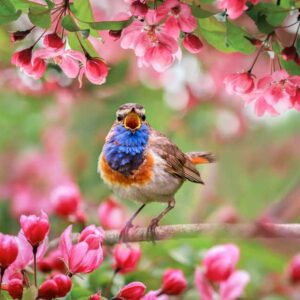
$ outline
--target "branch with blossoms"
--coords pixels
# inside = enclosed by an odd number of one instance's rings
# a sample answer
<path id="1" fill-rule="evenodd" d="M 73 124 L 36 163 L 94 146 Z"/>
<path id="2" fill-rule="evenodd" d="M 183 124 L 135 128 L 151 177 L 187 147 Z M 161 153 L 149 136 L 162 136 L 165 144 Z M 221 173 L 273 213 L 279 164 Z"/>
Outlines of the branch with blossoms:
<path id="1" fill-rule="evenodd" d="M 0 16 L 0 24 L 7 24 L 7 30 L 10 30 L 10 24 L 16 21 L 23 15 L 27 15 L 31 24 L 24 28 L 17 24 L 21 28 L 10 34 L 12 42 L 25 43 L 12 56 L 11 62 L 29 76 L 39 80 L 54 65 L 58 65 L 65 76 L 72 79 L 77 78 L 81 87 L 84 75 L 92 84 L 100 85 L 105 83 L 110 68 L 96 46 L 100 39 L 105 49 L 109 52 L 109 46 L 105 46 L 107 42 L 117 43 L 122 49 L 131 49 L 135 54 L 139 68 L 149 68 L 160 73 L 164 72 L 173 65 L 180 62 L 182 55 L 186 51 L 197 55 L 201 51 L 207 51 L 212 47 L 222 52 L 229 53 L 239 52 L 248 56 L 256 53 L 251 66 L 244 66 L 246 71 L 225 77 L 225 84 L 228 92 L 242 97 L 246 104 L 253 104 L 256 114 L 260 116 L 265 114 L 278 115 L 287 110 L 292 109 L 300 110 L 300 58 L 300 41 L 298 37 L 300 25 L 299 11 L 300 7 L 299 1 L 229 0 L 184 1 L 176 0 L 153 1 L 149 0 L 128 0 L 116 14 L 102 18 L 96 14 L 99 9 L 96 2 L 78 0 L 40 1 L 1 0 L 4 9 Z M 266 73 L 255 82 L 258 77 L 254 68 L 266 57 L 270 63 L 270 74 Z"/>

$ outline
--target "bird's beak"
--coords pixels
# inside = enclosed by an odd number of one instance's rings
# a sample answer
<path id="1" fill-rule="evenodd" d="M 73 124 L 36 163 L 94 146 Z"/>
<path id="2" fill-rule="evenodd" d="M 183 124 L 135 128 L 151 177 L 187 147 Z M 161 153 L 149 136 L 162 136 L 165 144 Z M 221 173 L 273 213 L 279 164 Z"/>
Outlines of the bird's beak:
<path id="1" fill-rule="evenodd" d="M 141 126 L 141 120 L 139 116 L 136 112 L 132 111 L 125 117 L 124 123 L 124 127 L 133 131 L 139 129 Z"/>

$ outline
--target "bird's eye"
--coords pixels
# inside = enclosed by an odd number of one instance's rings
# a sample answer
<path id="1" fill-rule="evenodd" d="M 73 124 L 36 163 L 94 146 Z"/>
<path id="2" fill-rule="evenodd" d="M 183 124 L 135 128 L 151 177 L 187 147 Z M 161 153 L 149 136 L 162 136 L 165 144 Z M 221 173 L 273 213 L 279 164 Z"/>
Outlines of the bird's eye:
<path id="1" fill-rule="evenodd" d="M 142 121 L 145 121 L 146 120 L 146 116 L 144 115 L 141 116 Z"/>
<path id="2" fill-rule="evenodd" d="M 117 116 L 117 121 L 120 121 L 118 122 L 122 121 L 123 117 L 120 115 Z"/>

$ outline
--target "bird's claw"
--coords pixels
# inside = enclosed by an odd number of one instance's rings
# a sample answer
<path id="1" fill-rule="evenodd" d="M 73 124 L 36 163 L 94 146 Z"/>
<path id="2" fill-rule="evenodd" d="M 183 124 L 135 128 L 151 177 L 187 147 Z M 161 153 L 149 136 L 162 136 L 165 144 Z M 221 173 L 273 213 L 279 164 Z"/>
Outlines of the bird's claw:
<path id="1" fill-rule="evenodd" d="M 135 226 L 131 223 L 133 222 L 128 222 L 123 228 L 120 232 L 119 239 L 119 241 L 120 243 L 128 241 L 128 236 L 129 230 L 133 227 Z"/>
<path id="2" fill-rule="evenodd" d="M 155 244 L 156 238 L 156 227 L 158 226 L 159 220 L 155 218 L 156 219 L 153 219 L 147 229 L 147 231 L 146 236 L 147 240 L 152 241 L 153 244 Z"/>

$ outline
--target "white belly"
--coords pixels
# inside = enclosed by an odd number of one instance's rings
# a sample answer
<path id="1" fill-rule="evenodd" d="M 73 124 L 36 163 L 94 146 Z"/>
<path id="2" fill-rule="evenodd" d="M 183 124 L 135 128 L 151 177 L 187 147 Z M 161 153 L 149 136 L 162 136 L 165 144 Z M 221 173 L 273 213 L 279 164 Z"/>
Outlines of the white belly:
<path id="1" fill-rule="evenodd" d="M 115 194 L 119 197 L 125 199 L 136 201 L 141 203 L 158 202 L 167 202 L 172 199 L 172 198 L 184 181 L 172 175 L 165 171 L 165 161 L 159 156 L 152 152 L 154 159 L 154 164 L 152 178 L 148 183 L 142 185 L 138 184 L 131 184 L 130 186 L 118 185 L 115 184 L 110 186 Z"/>

